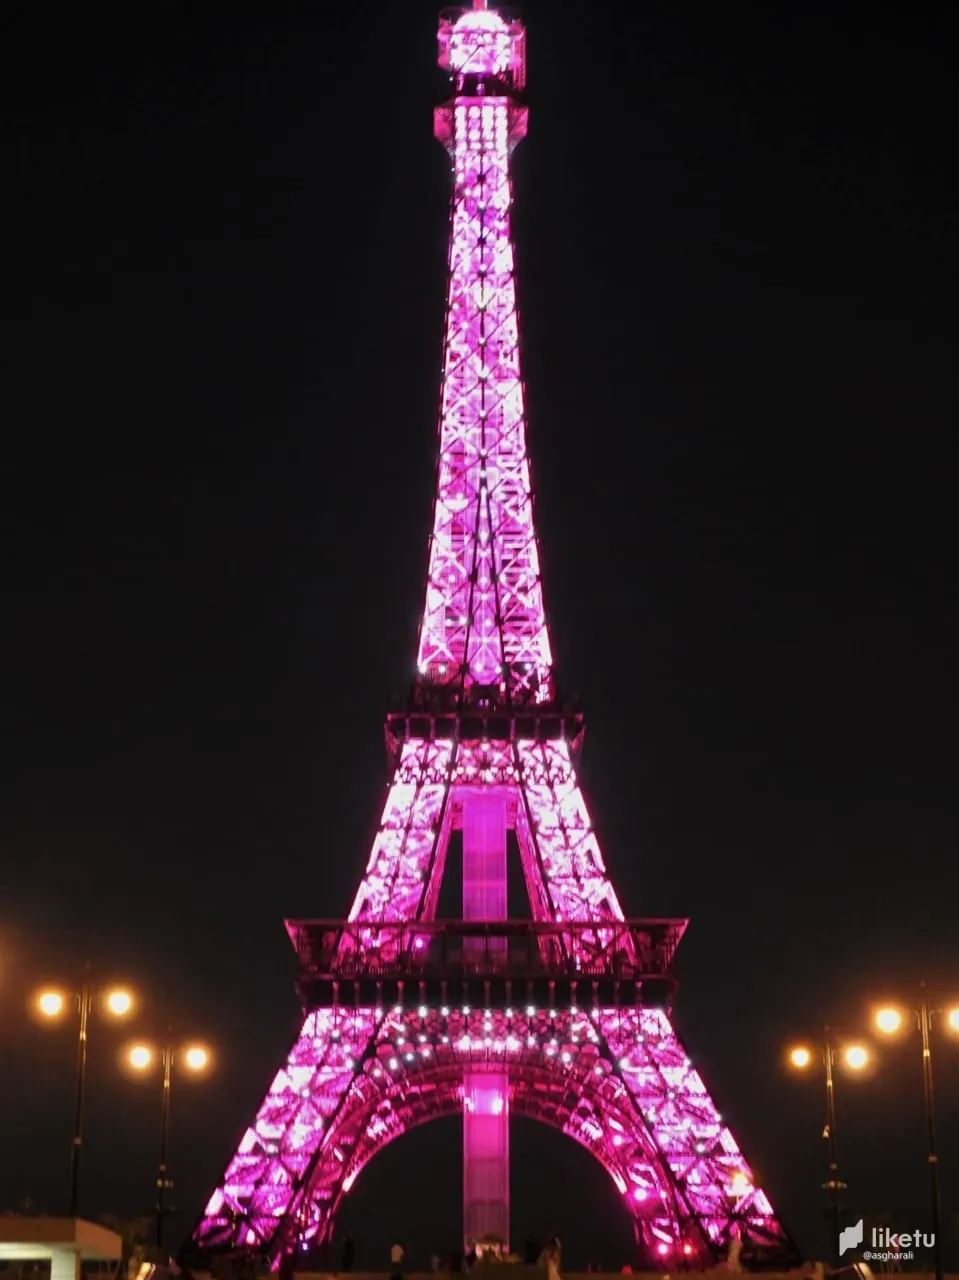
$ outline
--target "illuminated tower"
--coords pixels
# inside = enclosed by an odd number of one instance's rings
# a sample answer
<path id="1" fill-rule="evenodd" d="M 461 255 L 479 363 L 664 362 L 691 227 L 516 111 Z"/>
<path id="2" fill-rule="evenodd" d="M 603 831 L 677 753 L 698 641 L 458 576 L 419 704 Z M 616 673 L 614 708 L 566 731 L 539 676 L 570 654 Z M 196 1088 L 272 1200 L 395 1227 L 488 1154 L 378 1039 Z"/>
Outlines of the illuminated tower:
<path id="1" fill-rule="evenodd" d="M 453 94 L 435 113 L 435 132 L 452 158 L 453 190 L 437 493 L 416 678 L 406 705 L 386 718 L 392 776 L 377 836 L 347 921 L 287 921 L 300 964 L 299 993 L 306 1013 L 301 1033 L 199 1221 L 185 1257 L 247 1254 L 274 1262 L 301 1242 L 329 1239 L 338 1207 L 368 1160 L 390 1140 L 429 1118 L 461 1113 L 464 1127 L 464 1238 L 509 1234 L 509 1114 L 522 1114 L 555 1126 L 588 1148 L 606 1168 L 635 1223 L 638 1260 L 664 1269 L 713 1263 L 738 1235 L 745 1260 L 779 1266 L 791 1260 L 791 1245 L 671 1026 L 672 960 L 685 920 L 626 920 L 608 876 L 575 773 L 583 719 L 556 692 L 531 504 L 510 224 L 509 156 L 526 131 L 524 28 L 479 4 L 440 16 L 439 55 Z M 462 858 L 462 918 L 437 918 L 440 884 L 449 856 Z M 528 896 L 527 918 L 508 920 L 505 870 L 511 849 L 521 862 Z"/>

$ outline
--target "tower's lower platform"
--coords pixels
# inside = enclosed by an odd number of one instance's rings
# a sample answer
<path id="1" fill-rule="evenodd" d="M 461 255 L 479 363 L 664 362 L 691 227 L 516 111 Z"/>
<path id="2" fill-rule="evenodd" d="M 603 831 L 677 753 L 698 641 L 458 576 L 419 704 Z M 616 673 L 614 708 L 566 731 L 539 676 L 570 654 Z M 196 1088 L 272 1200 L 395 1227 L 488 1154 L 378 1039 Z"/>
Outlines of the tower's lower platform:
<path id="1" fill-rule="evenodd" d="M 392 1007 L 360 1006 L 317 1009 L 307 1014 L 299 1037 L 205 1211 L 182 1260 L 195 1263 L 220 1253 L 275 1261 L 299 1243 L 329 1239 L 339 1205 L 366 1164 L 384 1145 L 419 1123 L 464 1111 L 464 1081 L 475 1082 L 485 1073 L 509 1084 L 503 1107 L 556 1127 L 589 1149 L 608 1172 L 635 1222 L 639 1262 L 656 1269 L 709 1265 L 723 1258 L 734 1235 L 742 1238 L 744 1262 L 774 1270 L 797 1261 L 795 1251 L 681 1045 L 664 1009 L 642 1007 L 488 1008 L 402 1005 Z"/>

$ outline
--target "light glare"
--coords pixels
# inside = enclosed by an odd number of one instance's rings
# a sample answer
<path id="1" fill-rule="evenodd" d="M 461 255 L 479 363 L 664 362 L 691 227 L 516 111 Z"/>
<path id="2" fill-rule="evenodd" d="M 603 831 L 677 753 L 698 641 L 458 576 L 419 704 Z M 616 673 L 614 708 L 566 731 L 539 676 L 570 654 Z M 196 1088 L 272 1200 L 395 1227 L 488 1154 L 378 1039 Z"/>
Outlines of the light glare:
<path id="1" fill-rule="evenodd" d="M 207 1066 L 209 1061 L 209 1056 L 207 1050 L 200 1046 L 191 1046 L 185 1052 L 184 1057 L 184 1061 L 187 1068 L 192 1071 L 197 1072 L 204 1070 Z"/>
<path id="2" fill-rule="evenodd" d="M 111 1015 L 121 1017 L 128 1015 L 131 1011 L 133 1006 L 133 999 L 131 993 L 124 989 L 116 989 L 109 992 L 106 998 L 106 1006 Z"/>
<path id="3" fill-rule="evenodd" d="M 896 1033 L 902 1028 L 903 1018 L 901 1011 L 894 1007 L 883 1007 L 876 1012 L 874 1021 L 878 1030 L 884 1034 L 891 1035 Z"/>
<path id="4" fill-rule="evenodd" d="M 129 1051 L 128 1056 L 128 1061 L 133 1068 L 141 1071 L 149 1068 L 153 1060 L 153 1052 L 147 1045 L 134 1045 Z"/>
<path id="5" fill-rule="evenodd" d="M 851 1070 L 861 1070 L 867 1066 L 869 1059 L 869 1054 L 866 1048 L 860 1045 L 851 1045 L 846 1048 L 843 1055 L 845 1063 Z"/>
<path id="6" fill-rule="evenodd" d="M 810 1064 L 812 1059 L 812 1055 L 809 1049 L 803 1046 L 797 1046 L 790 1051 L 789 1058 L 790 1064 L 797 1069 L 806 1069 Z"/>
<path id="7" fill-rule="evenodd" d="M 42 992 L 37 999 L 37 1008 L 44 1017 L 55 1018 L 62 1014 L 66 1003 L 61 993 L 52 990 Z"/>

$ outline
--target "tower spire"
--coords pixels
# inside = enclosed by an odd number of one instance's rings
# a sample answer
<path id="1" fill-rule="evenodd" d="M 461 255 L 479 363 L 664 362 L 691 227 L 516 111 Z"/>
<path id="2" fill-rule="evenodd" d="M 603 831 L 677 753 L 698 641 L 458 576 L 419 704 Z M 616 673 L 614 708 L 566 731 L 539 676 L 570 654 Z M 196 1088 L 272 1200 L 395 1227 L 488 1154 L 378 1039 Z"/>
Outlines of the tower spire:
<path id="1" fill-rule="evenodd" d="M 527 111 L 517 97 L 525 72 L 524 29 L 474 0 L 474 9 L 439 24 L 440 66 L 452 72 L 456 95 L 435 112 L 435 131 L 454 164 L 438 482 L 418 664 L 421 684 L 505 705 L 549 702 L 553 698 L 551 649 L 545 617 L 527 457 L 524 394 L 521 379 L 513 253 L 510 232 L 511 185 L 508 160 L 526 132 Z"/>

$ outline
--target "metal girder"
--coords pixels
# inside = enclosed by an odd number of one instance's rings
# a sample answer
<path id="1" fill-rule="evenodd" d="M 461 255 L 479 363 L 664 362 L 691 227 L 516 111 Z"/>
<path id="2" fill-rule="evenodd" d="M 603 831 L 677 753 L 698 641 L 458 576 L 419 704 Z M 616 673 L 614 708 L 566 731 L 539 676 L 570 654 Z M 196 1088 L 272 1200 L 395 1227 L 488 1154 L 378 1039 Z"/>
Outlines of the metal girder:
<path id="1" fill-rule="evenodd" d="M 418 1010 L 335 1010 L 310 1013 L 297 1042 L 207 1208 L 193 1241 L 199 1251 L 254 1254 L 272 1260 L 298 1242 L 328 1238 L 338 1205 L 368 1161 L 388 1142 L 432 1118 L 463 1112 L 463 1075 L 487 1069 L 509 1073 L 509 1111 L 551 1124 L 585 1146 L 604 1165 L 635 1220 L 647 1252 L 666 1261 L 716 1261 L 737 1228 L 747 1249 L 788 1249 L 789 1243 L 663 1010 L 494 1011 L 426 1008 Z"/>
<path id="2" fill-rule="evenodd" d="M 524 31 L 519 23 L 507 23 L 492 11 L 464 13 L 440 39 L 457 90 L 455 98 L 436 111 L 436 132 L 451 156 L 453 171 L 449 271 L 437 486 L 424 613 L 417 656 L 422 685 L 480 689 L 500 704 L 553 701 L 552 653 L 544 610 L 528 461 L 510 213 L 512 197 L 508 157 L 526 130 L 526 110 L 509 90 L 522 79 Z"/>
<path id="3" fill-rule="evenodd" d="M 610 881 L 577 777 L 567 741 L 509 743 L 453 739 L 404 742 L 363 879 L 348 918 L 352 921 L 408 921 L 431 917 L 427 895 L 442 867 L 449 835 L 454 826 L 457 789 L 473 786 L 500 786 L 509 792 L 511 821 L 518 837 L 534 918 L 563 921 L 623 920 L 623 911 Z"/>
<path id="4" fill-rule="evenodd" d="M 664 919 L 609 921 L 458 920 L 445 919 L 404 922 L 305 920 L 287 920 L 286 927 L 298 955 L 301 977 L 334 979 L 361 976 L 404 979 L 413 994 L 423 978 L 496 977 L 518 980 L 567 976 L 578 978 L 588 999 L 592 978 L 609 977 L 637 980 L 666 977 L 687 921 Z"/>
<path id="5" fill-rule="evenodd" d="M 463 1087 L 485 1071 L 509 1081 L 503 1109 L 553 1125 L 589 1149 L 608 1171 L 636 1225 L 648 1264 L 665 1268 L 717 1261 L 738 1233 L 744 1261 L 782 1266 L 795 1257 L 792 1245 L 673 1031 L 667 1009 L 648 1006 L 647 976 L 666 977 L 683 922 L 626 921 L 602 857 L 575 770 L 583 717 L 557 696 L 533 518 L 510 216 L 510 155 L 527 128 L 523 25 L 481 5 L 440 16 L 440 65 L 451 73 L 451 98 L 435 112 L 435 131 L 452 160 L 453 185 L 436 497 L 415 685 L 407 704 L 389 714 L 385 731 L 394 769 L 378 830 L 347 923 L 289 922 L 306 981 L 375 978 L 377 997 L 366 1002 L 356 984 L 348 1007 L 332 989 L 328 1007 L 310 1007 L 297 1040 L 209 1202 L 183 1256 L 238 1255 L 274 1262 L 299 1242 L 328 1238 L 341 1200 L 375 1152 L 410 1128 L 469 1105 Z M 533 922 L 525 927 L 527 977 L 565 983 L 565 1005 L 549 995 L 526 1006 L 510 1006 L 508 921 L 485 951 L 471 934 L 458 962 L 443 946 L 462 927 L 434 921 L 449 845 L 471 796 L 494 789 L 502 794 L 507 823 L 518 843 Z M 482 981 L 484 1001 L 436 1002 L 426 978 L 448 983 L 465 975 L 467 952 Z M 605 981 L 634 983 L 632 1003 L 609 998 L 599 987 Z M 395 1005 L 379 1005 L 388 979 L 399 997 Z M 594 981 L 581 1001 L 580 974 Z M 410 974 L 423 1005 L 411 1004 Z"/>

